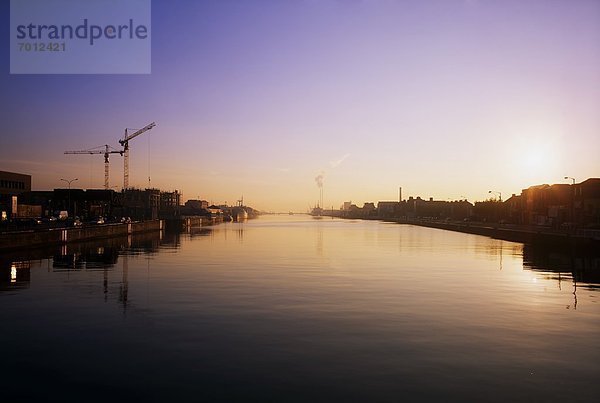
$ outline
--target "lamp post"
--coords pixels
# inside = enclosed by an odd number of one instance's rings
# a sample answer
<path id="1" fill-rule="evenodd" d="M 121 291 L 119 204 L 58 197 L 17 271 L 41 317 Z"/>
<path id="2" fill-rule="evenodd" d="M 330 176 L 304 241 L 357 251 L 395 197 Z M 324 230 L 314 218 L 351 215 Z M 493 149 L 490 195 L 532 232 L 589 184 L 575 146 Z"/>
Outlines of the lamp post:
<path id="1" fill-rule="evenodd" d="M 68 183 L 68 208 L 70 208 L 71 204 L 70 189 L 71 191 L 71 183 L 78 180 L 78 178 L 74 178 L 69 180 L 61 178 L 60 180 Z"/>
<path id="2" fill-rule="evenodd" d="M 574 186 L 575 182 L 575 178 L 567 176 L 564 177 L 565 180 L 570 180 L 568 179 L 572 180 L 572 183 Z"/>

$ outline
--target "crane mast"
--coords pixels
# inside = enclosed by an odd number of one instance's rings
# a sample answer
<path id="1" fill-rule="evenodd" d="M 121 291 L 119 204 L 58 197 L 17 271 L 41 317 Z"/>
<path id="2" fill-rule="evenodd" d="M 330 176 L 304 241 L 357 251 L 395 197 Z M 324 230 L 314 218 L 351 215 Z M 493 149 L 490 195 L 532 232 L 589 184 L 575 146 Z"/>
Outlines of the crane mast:
<path id="1" fill-rule="evenodd" d="M 125 133 L 123 139 L 118 141 L 123 148 L 122 154 L 124 157 L 124 174 L 123 189 L 126 190 L 129 186 L 129 141 L 149 130 L 156 126 L 155 121 L 142 128 L 138 130 L 131 134 L 128 134 L 128 129 L 125 129 Z"/>
<path id="2" fill-rule="evenodd" d="M 104 145 L 104 150 L 93 149 L 73 151 L 65 151 L 64 154 L 104 154 L 104 187 L 107 191 L 109 188 L 109 155 L 117 153 L 123 156 L 123 151 L 111 150 L 111 147 L 108 145 Z"/>

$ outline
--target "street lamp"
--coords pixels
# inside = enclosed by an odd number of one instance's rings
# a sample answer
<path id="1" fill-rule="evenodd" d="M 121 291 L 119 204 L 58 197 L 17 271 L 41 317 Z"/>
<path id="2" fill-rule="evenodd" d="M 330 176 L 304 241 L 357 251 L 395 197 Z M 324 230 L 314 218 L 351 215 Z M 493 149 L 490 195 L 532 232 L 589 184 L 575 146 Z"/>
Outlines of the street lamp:
<path id="1" fill-rule="evenodd" d="M 68 208 L 70 208 L 71 204 L 71 199 L 70 195 L 71 183 L 78 180 L 78 178 L 74 178 L 69 180 L 61 178 L 60 180 L 68 183 Z"/>
<path id="2" fill-rule="evenodd" d="M 502 202 L 502 196 L 501 192 L 497 191 L 489 190 L 488 193 L 495 193 L 499 195 L 499 201 Z"/>
<path id="3" fill-rule="evenodd" d="M 575 178 L 567 176 L 565 176 L 564 179 L 567 180 L 569 179 L 572 180 L 572 183 L 574 186 L 575 182 Z"/>

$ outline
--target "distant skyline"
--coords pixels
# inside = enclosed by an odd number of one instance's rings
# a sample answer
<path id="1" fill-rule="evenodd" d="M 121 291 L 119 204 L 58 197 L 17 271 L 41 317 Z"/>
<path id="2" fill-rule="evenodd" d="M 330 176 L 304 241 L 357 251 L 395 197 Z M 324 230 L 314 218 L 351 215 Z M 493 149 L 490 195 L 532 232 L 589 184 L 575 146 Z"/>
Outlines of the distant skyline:
<path id="1" fill-rule="evenodd" d="M 63 155 L 64 150 L 81 150 L 108 144 L 118 149 L 125 128 L 140 128 L 154 121 L 158 126 L 131 142 L 130 185 L 143 188 L 149 185 L 165 190 L 181 190 L 185 200 L 199 198 L 219 203 L 233 203 L 243 195 L 246 203 L 261 210 L 304 211 L 318 202 L 320 193 L 315 179 L 322 174 L 324 207 L 338 208 L 345 200 L 357 203 L 397 200 L 400 185 L 404 197 L 482 200 L 490 197 L 489 190 L 500 191 L 505 198 L 535 184 L 571 183 L 563 177 L 574 177 L 579 182 L 600 174 L 600 1 L 542 1 L 458 0 L 420 1 L 367 0 L 230 1 L 182 1 L 152 1 L 152 73 L 148 75 L 9 75 L 8 41 L 2 41 L 0 88 L 2 145 L 0 149 L 0 170 L 31 174 L 35 191 L 65 186 L 59 179 L 79 177 L 77 186 L 103 188 L 104 168 L 102 156 Z M 111 185 L 120 188 L 123 182 L 123 158 L 111 155 Z M 1 31 L 4 38 L 9 36 L 9 2 L 1 2 Z"/>

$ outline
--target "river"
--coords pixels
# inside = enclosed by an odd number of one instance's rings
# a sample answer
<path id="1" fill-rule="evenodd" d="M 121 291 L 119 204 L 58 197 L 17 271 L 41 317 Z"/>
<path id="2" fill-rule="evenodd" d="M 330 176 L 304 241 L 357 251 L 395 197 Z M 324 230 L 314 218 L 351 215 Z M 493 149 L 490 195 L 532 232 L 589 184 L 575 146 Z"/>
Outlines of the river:
<path id="1" fill-rule="evenodd" d="M 428 228 L 373 221 L 325 219 L 287 215 L 201 228 L 183 234 L 159 233 L 22 252 L 3 253 L 0 257 L 0 334 L 3 401 L 366 401 L 595 401 L 600 394 L 600 257 L 596 252 L 553 249 Z"/>

